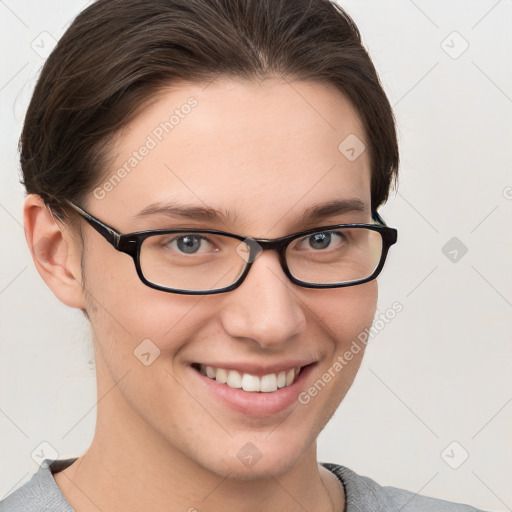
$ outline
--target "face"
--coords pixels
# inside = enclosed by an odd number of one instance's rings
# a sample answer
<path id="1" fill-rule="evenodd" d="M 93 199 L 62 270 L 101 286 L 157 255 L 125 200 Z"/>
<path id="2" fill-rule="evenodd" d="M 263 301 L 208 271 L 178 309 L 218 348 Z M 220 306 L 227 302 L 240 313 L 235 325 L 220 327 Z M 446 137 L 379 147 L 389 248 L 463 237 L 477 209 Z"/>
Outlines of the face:
<path id="1" fill-rule="evenodd" d="M 147 451 L 169 450 L 191 463 L 220 475 L 244 478 L 283 473 L 298 464 L 316 446 L 314 441 L 345 395 L 360 365 L 363 349 L 340 370 L 332 370 L 336 360 L 346 352 L 359 333 L 370 326 L 376 309 L 377 282 L 337 289 L 308 289 L 291 284 L 281 268 L 277 253 L 268 250 L 259 255 L 242 285 L 230 292 L 206 296 L 180 295 L 149 288 L 138 279 L 132 258 L 117 251 L 84 222 L 84 263 L 87 309 L 93 333 L 99 388 L 105 392 L 117 383 L 116 392 L 98 410 L 98 428 L 111 429 L 135 440 L 142 433 Z M 316 227 L 342 223 L 370 223 L 370 164 L 367 150 L 356 159 L 347 159 L 337 146 L 352 133 L 368 146 L 358 115 L 341 93 L 328 84 L 271 79 L 249 85 L 233 81 L 215 81 L 207 87 L 189 83 L 165 91 L 117 136 L 106 178 L 82 207 L 122 233 L 153 229 L 214 229 L 257 238 L 275 238 Z M 221 381 L 223 370 L 264 376 L 301 369 L 291 384 L 272 392 L 250 392 L 218 382 L 199 371 L 209 365 Z M 218 219 L 183 217 L 163 212 L 136 216 L 150 205 L 171 203 L 183 206 L 214 209 L 222 216 Z M 307 219 L 303 213 L 314 206 L 341 199 L 359 200 L 367 209 L 338 212 L 321 219 Z M 317 382 L 316 392 L 307 392 Z"/>

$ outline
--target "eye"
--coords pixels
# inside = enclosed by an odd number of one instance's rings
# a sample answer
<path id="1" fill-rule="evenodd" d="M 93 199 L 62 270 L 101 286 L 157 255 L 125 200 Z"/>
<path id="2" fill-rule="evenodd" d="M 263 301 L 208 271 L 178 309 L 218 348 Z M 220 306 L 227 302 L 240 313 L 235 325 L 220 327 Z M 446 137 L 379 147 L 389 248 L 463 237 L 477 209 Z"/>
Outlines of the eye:
<path id="1" fill-rule="evenodd" d="M 187 235 L 182 235 L 171 240 L 167 243 L 168 247 L 179 252 L 186 254 L 194 254 L 208 250 L 208 245 L 212 245 L 208 241 L 206 237 L 200 235 L 194 234 L 185 234 Z"/>
<path id="2" fill-rule="evenodd" d="M 338 248 L 342 243 L 344 239 L 343 232 L 325 231 L 323 232 L 318 232 L 299 240 L 296 247 L 299 249 L 308 250 L 312 249 L 316 251 L 321 251 L 321 250 Z"/>
<path id="3" fill-rule="evenodd" d="M 324 233 L 316 233 L 309 238 L 309 242 L 310 246 L 314 249 L 325 249 L 330 245 L 332 236 L 331 233 L 322 232 Z"/>

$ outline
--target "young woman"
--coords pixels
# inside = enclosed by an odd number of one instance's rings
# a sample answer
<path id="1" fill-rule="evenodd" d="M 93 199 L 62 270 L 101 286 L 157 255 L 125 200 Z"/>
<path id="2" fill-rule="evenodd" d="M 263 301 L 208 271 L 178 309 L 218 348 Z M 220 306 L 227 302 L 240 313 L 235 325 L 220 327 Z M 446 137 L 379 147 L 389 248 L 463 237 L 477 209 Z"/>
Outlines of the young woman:
<path id="1" fill-rule="evenodd" d="M 392 111 L 354 22 L 337 6 L 325 0 L 100 0 L 79 14 L 45 64 L 28 110 L 21 139 L 21 163 L 27 193 L 24 215 L 27 238 L 37 270 L 60 302 L 83 311 L 90 323 L 96 363 L 98 397 L 97 424 L 91 447 L 76 459 L 45 460 L 36 476 L 0 503 L 1 511 L 157 512 L 241 510 L 319 511 L 476 510 L 382 486 L 342 466 L 317 462 L 315 440 L 350 388 L 365 350 L 359 335 L 371 326 L 377 304 L 377 277 L 398 234 L 377 215 L 397 173 L 399 157 Z"/>

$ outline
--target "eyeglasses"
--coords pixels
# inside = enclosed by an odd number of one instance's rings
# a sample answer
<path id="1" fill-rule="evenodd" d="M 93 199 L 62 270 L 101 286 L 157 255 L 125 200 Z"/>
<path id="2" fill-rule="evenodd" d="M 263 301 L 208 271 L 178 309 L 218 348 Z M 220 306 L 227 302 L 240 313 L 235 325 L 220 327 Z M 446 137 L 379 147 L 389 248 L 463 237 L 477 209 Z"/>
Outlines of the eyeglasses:
<path id="1" fill-rule="evenodd" d="M 308 288 L 334 288 L 358 285 L 375 279 L 383 268 L 389 247 L 397 242 L 397 230 L 386 226 L 377 212 L 372 213 L 375 224 L 340 224 L 316 228 L 275 239 L 257 239 L 209 229 L 201 230 L 189 229 L 153 230 L 122 234 L 71 202 L 67 201 L 84 219 L 118 251 L 128 254 L 133 258 L 138 276 L 149 287 L 171 293 L 198 295 L 216 294 L 231 291 L 241 285 L 258 255 L 265 250 L 274 250 L 278 252 L 283 271 L 294 284 Z"/>

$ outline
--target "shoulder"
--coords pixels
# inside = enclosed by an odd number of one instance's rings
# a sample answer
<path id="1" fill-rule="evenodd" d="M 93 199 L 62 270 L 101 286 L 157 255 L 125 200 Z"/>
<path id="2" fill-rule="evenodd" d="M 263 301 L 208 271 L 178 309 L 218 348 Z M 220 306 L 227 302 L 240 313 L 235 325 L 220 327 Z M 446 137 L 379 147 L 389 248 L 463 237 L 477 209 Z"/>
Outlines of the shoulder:
<path id="1" fill-rule="evenodd" d="M 381 486 L 373 480 L 367 477 L 361 476 L 346 467 L 328 463 L 321 464 L 335 474 L 342 483 L 345 489 L 347 503 L 346 512 L 474 512 L 484 512 L 469 505 L 450 502 L 417 494 L 406 490 L 387 486 Z"/>
<path id="2" fill-rule="evenodd" d="M 56 460 L 54 461 L 46 459 L 41 465 L 36 473 L 27 482 L 10 494 L 0 502 L 0 512 L 73 512 L 72 508 L 64 497 L 56 483 L 52 473 L 56 472 L 70 465 L 75 459 Z"/>

